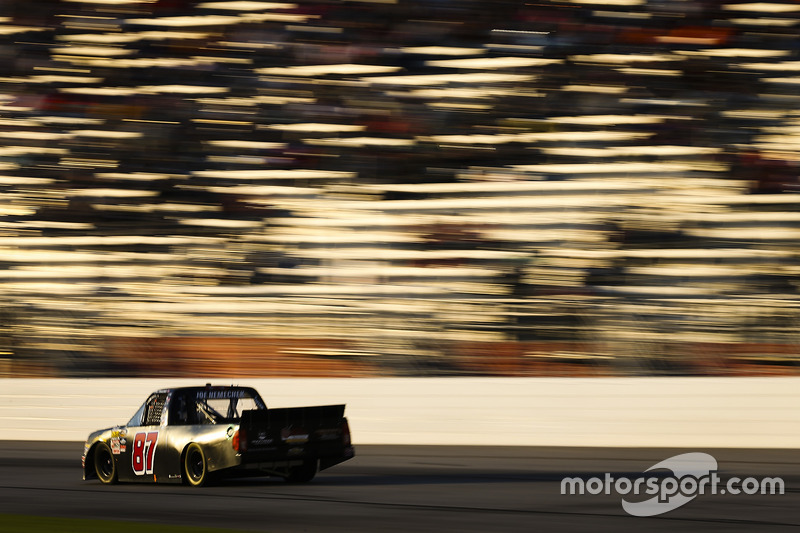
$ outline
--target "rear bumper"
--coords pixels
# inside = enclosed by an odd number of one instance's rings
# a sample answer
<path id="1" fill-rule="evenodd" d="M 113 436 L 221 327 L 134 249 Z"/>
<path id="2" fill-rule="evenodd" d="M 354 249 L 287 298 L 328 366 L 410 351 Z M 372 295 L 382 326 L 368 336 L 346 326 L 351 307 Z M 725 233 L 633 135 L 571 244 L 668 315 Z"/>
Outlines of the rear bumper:
<path id="1" fill-rule="evenodd" d="M 355 457 L 354 446 L 316 446 L 310 445 L 291 448 L 286 450 L 250 451 L 242 454 L 240 468 L 249 469 L 273 470 L 300 465 L 310 460 L 318 460 L 320 471 Z"/>
<path id="2" fill-rule="evenodd" d="M 347 446 L 343 451 L 342 455 L 320 457 L 319 462 L 319 469 L 324 470 L 331 467 L 353 458 L 355 455 L 355 450 L 353 446 Z"/>

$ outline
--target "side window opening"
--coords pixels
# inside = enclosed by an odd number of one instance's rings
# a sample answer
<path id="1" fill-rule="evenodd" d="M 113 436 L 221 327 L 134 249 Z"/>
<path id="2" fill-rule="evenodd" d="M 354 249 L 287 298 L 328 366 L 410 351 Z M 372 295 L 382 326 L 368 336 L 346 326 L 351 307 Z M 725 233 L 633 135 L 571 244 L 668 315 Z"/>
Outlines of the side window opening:
<path id="1" fill-rule="evenodd" d="M 160 425 L 167 395 L 163 393 L 159 393 L 151 396 L 147 401 L 145 405 L 143 420 L 144 425 L 150 426 L 151 425 Z"/>

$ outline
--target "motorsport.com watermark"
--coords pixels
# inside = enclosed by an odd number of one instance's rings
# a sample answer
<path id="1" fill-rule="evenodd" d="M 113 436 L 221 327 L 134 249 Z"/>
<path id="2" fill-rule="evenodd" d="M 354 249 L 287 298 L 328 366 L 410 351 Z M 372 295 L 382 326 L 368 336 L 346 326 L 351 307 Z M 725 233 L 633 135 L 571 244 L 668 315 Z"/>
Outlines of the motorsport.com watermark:
<path id="1" fill-rule="evenodd" d="M 674 456 L 649 467 L 645 472 L 660 470 L 668 470 L 673 473 L 667 476 L 643 475 L 632 479 L 628 477 L 615 477 L 608 472 L 602 477 L 593 477 L 586 479 L 578 477 L 566 477 L 561 480 L 561 495 L 608 494 L 615 493 L 622 496 L 622 507 L 629 514 L 643 517 L 660 515 L 678 508 L 692 500 L 699 495 L 731 494 L 736 495 L 783 495 L 785 490 L 784 479 L 777 477 L 765 477 L 761 479 L 732 477 L 723 481 L 717 473 L 717 461 L 713 456 L 698 451 Z M 643 495 L 653 497 L 643 500 L 635 497 Z"/>

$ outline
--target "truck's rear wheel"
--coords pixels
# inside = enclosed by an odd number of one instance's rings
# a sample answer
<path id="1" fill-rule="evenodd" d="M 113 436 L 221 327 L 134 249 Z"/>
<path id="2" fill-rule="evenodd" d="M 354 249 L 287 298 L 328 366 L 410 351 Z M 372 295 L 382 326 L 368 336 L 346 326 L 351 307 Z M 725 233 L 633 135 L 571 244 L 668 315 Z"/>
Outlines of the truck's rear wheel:
<path id="1" fill-rule="evenodd" d="M 292 483 L 303 483 L 311 481 L 315 476 L 317 472 L 317 460 L 307 460 L 301 465 L 290 468 L 288 476 L 286 477 L 286 481 Z"/>
<path id="2" fill-rule="evenodd" d="M 208 481 L 208 474 L 205 455 L 200 445 L 196 443 L 190 443 L 185 452 L 183 462 L 184 478 L 187 483 L 192 486 L 202 486 Z"/>

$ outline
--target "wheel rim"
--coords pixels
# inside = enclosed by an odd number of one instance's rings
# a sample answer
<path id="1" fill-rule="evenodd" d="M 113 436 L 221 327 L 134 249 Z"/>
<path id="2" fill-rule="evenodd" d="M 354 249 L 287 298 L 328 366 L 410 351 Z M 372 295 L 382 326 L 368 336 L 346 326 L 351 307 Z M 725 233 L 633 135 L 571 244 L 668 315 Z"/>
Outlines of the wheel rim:
<path id="1" fill-rule="evenodd" d="M 198 451 L 192 449 L 187 460 L 187 470 L 191 478 L 196 481 L 202 479 L 204 472 L 204 463 L 202 454 Z"/>
<path id="2" fill-rule="evenodd" d="M 113 459 L 106 449 L 101 449 L 97 451 L 99 455 L 96 464 L 97 472 L 101 479 L 106 480 L 111 479 L 114 472 L 114 468 Z"/>

